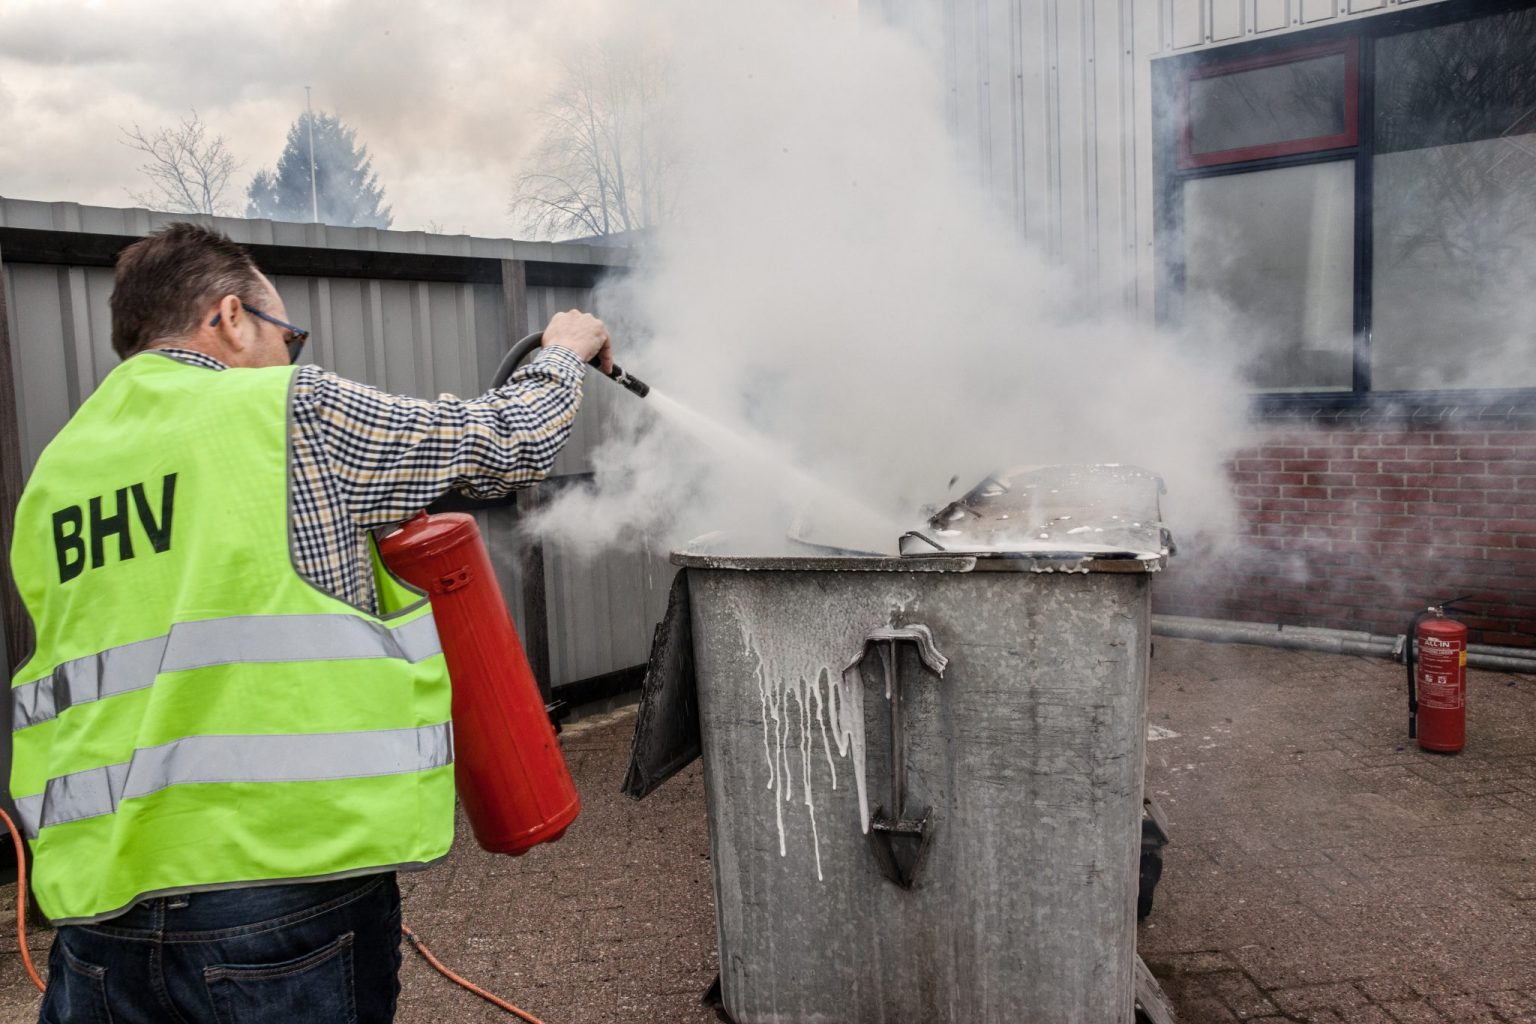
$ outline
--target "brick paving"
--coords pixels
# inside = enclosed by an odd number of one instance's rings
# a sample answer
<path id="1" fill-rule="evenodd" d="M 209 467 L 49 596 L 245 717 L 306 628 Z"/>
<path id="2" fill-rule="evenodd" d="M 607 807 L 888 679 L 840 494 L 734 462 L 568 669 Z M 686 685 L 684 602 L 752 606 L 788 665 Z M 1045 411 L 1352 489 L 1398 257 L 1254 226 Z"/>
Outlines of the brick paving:
<path id="1" fill-rule="evenodd" d="M 1536 1022 L 1536 677 L 1469 672 L 1468 748 L 1455 756 L 1424 753 L 1406 739 L 1405 674 L 1400 666 L 1369 659 L 1158 639 L 1150 700 L 1152 722 L 1178 735 L 1149 742 L 1147 787 L 1167 811 L 1173 836 L 1153 915 L 1140 927 L 1139 950 L 1188 1024 L 1268 1020 L 1378 1022 Z"/>
<path id="2" fill-rule="evenodd" d="M 1148 787 L 1166 809 L 1173 837 L 1152 916 L 1139 929 L 1140 951 L 1186 1023 L 1295 1021 L 1397 1024 L 1485 1021 L 1536 1024 L 1536 676 L 1470 673 L 1469 749 L 1455 756 L 1422 754 L 1406 742 L 1402 668 L 1383 661 L 1159 638 L 1150 695 L 1152 723 L 1176 735 L 1149 742 Z M 715 973 L 711 879 L 700 767 L 696 764 L 642 803 L 617 794 L 633 726 L 633 712 L 623 710 L 575 724 L 564 740 L 586 806 L 564 840 L 516 859 L 483 854 L 465 834 L 445 864 L 403 879 L 406 919 L 450 966 L 553 1024 L 711 1024 L 715 1018 L 697 1000 Z M 455 988 L 410 954 L 402 973 L 401 1023 L 504 1021 L 511 1018 Z M 0 1024 L 36 1021 L 37 998 L 22 974 L 11 928 L 0 922 Z M 41 955 L 50 935 L 28 936 Z"/>

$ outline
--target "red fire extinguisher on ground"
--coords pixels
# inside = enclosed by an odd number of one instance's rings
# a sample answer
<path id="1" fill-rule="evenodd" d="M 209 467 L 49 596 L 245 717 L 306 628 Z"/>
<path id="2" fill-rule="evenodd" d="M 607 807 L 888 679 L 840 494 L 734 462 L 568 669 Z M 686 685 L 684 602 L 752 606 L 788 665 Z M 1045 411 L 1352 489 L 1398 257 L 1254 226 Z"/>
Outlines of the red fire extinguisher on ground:
<path id="1" fill-rule="evenodd" d="M 429 514 L 422 512 L 379 541 L 379 553 L 393 574 L 428 594 L 451 681 L 456 785 L 479 845 L 488 851 L 518 855 L 540 843 L 557 840 L 576 817 L 581 805 L 534 677 L 518 637 L 473 517 L 460 513 Z"/>
<path id="2" fill-rule="evenodd" d="M 1409 737 L 1416 738 L 1421 749 L 1437 752 L 1453 753 L 1461 750 L 1465 744 L 1467 629 L 1465 625 L 1447 616 L 1446 610 L 1454 601 L 1429 608 L 1415 616 L 1410 626 L 1406 656 L 1409 692 Z"/>

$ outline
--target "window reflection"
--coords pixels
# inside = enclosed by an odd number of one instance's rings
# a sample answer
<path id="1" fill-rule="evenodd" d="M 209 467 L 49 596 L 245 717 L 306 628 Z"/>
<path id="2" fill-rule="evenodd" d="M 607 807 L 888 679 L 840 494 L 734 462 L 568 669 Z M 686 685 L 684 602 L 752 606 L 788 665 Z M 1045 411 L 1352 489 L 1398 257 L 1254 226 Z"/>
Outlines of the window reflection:
<path id="1" fill-rule="evenodd" d="M 1264 390 L 1348 390 L 1353 384 L 1352 328 L 1354 163 L 1341 161 L 1192 180 L 1184 187 L 1185 265 L 1185 318 L 1189 326 L 1206 336 L 1218 336 L 1247 353 L 1248 376 L 1253 385 Z"/>
<path id="2" fill-rule="evenodd" d="M 1345 91 L 1346 58 L 1340 53 L 1200 78 L 1190 81 L 1190 152 L 1195 155 L 1246 149 L 1282 142 L 1337 135 L 1347 131 Z"/>
<path id="3" fill-rule="evenodd" d="M 1373 385 L 1380 389 L 1536 386 L 1536 318 L 1532 317 L 1532 296 L 1536 296 L 1536 12 L 1524 11 L 1390 37 L 1380 41 L 1374 171 Z"/>

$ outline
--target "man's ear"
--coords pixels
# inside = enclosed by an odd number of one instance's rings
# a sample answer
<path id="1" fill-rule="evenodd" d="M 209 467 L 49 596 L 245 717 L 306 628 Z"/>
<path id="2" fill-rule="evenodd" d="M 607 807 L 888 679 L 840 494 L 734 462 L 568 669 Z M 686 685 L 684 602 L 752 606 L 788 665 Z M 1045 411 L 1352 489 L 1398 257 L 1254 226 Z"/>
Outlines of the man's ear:
<path id="1" fill-rule="evenodd" d="M 216 322 L 213 326 L 223 344 L 233 351 L 242 353 L 248 345 L 242 334 L 242 321 L 245 315 L 240 298 L 235 295 L 226 295 L 219 302 L 215 316 Z"/>

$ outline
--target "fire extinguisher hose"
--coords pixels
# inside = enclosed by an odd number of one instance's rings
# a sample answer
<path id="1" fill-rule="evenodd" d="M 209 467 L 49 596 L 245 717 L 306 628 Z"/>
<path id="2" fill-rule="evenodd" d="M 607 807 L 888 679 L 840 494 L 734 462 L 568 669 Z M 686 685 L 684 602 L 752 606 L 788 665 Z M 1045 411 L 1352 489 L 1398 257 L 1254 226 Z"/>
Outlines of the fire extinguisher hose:
<path id="1" fill-rule="evenodd" d="M 39 992 L 46 992 L 46 985 L 33 963 L 26 938 L 26 910 L 27 888 L 25 851 L 20 834 L 13 820 L 4 810 L 0 808 L 0 818 L 9 832 L 14 846 L 18 874 L 16 904 L 16 918 L 18 947 L 27 974 Z M 528 1024 L 544 1024 L 540 1019 L 470 982 L 447 967 L 433 954 L 410 928 L 402 923 L 401 930 L 403 935 L 428 963 L 450 980 Z"/>
<path id="2" fill-rule="evenodd" d="M 542 345 L 543 332 L 536 332 L 525 337 L 510 348 L 493 376 L 492 387 L 497 388 L 505 384 L 521 363 Z M 649 385 L 628 373 L 615 364 L 607 375 L 613 380 L 637 396 L 643 398 L 649 394 Z M 595 358 L 588 364 L 601 370 L 599 361 Z"/>
<path id="3" fill-rule="evenodd" d="M 1412 739 L 1417 737 L 1417 726 L 1418 702 L 1415 670 L 1416 666 L 1417 630 L 1420 622 L 1431 613 L 1429 609 L 1416 614 L 1408 626 L 1404 657 L 1407 673 L 1407 685 L 1409 709 L 1408 737 Z"/>

